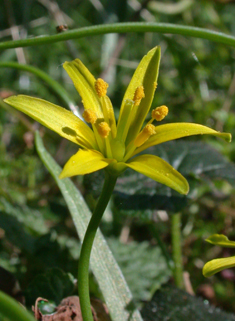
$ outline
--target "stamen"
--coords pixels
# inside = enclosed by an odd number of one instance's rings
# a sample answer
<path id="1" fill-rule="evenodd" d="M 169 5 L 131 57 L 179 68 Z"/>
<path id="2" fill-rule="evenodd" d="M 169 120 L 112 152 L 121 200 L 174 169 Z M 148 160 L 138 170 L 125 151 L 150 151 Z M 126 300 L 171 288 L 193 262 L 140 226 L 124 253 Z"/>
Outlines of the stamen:
<path id="1" fill-rule="evenodd" d="M 95 83 L 95 88 L 96 92 L 99 97 L 103 97 L 105 96 L 107 92 L 107 88 L 109 87 L 108 83 L 106 83 L 103 79 L 99 78 L 98 78 Z"/>
<path id="2" fill-rule="evenodd" d="M 134 106 L 139 106 L 140 103 L 142 99 L 143 98 L 145 97 L 144 88 L 143 86 L 138 86 L 140 87 L 137 87 L 136 91 L 135 91 L 133 100 L 134 102 Z"/>
<path id="3" fill-rule="evenodd" d="M 158 107 L 153 110 L 151 115 L 153 119 L 158 120 L 156 121 L 160 121 L 162 120 L 167 116 L 168 112 L 168 107 L 164 105 L 163 105 L 159 107 Z"/>
<path id="4" fill-rule="evenodd" d="M 134 142 L 134 144 L 136 147 L 140 147 L 142 145 L 148 140 L 150 136 L 154 135 L 156 133 L 155 128 L 155 126 L 151 124 L 147 124 L 139 134 L 136 138 Z"/>
<path id="5" fill-rule="evenodd" d="M 100 122 L 97 127 L 98 132 L 101 137 L 106 138 L 109 136 L 109 133 L 111 130 L 109 126 L 106 122 Z"/>
<path id="6" fill-rule="evenodd" d="M 96 121 L 98 117 L 96 113 L 95 111 L 94 113 L 94 111 L 90 109 L 86 109 L 83 114 L 82 117 L 83 115 L 84 120 L 88 123 L 95 124 Z"/>

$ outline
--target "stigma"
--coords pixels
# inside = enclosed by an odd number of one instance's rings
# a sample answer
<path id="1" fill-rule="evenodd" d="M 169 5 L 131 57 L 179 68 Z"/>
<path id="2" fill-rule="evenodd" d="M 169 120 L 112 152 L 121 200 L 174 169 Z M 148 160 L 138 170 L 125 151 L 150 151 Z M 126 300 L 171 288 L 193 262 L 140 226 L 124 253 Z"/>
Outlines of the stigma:
<path id="1" fill-rule="evenodd" d="M 95 88 L 96 92 L 99 97 L 103 97 L 105 96 L 107 92 L 107 88 L 109 87 L 108 83 L 106 83 L 103 79 L 99 78 L 95 81 Z"/>
<path id="2" fill-rule="evenodd" d="M 164 119 L 168 114 L 168 107 L 164 105 L 163 105 L 159 107 L 158 107 L 153 110 L 151 115 L 152 117 L 152 119 L 154 119 L 158 121 L 160 121 Z"/>
<path id="3" fill-rule="evenodd" d="M 134 144 L 136 147 L 140 147 L 142 145 L 148 140 L 150 136 L 154 135 L 156 133 L 155 128 L 155 126 L 151 124 L 147 124 L 139 134 L 136 138 L 134 142 Z"/>

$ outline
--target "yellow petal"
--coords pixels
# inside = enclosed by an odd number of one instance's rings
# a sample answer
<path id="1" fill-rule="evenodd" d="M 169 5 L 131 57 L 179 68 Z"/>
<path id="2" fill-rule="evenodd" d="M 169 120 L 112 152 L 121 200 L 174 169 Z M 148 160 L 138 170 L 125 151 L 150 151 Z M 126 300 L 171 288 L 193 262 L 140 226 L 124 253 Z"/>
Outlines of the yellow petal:
<path id="1" fill-rule="evenodd" d="M 135 91 L 139 86 L 143 85 L 144 88 L 145 98 L 142 99 L 137 109 L 136 113 L 133 113 L 134 116 L 129 131 L 127 138 L 127 144 L 139 133 L 151 106 L 154 94 L 156 87 L 156 83 L 158 76 L 159 67 L 160 61 L 160 47 L 155 47 L 147 53 L 147 55 L 143 57 L 134 74 L 124 96 L 119 117 L 121 117 L 126 100 L 129 99 L 133 100 L 134 95 Z"/>
<path id="2" fill-rule="evenodd" d="M 13 107 L 21 111 L 40 123 L 45 126 L 59 134 L 61 136 L 75 143 L 83 146 L 87 148 L 97 148 L 95 137 L 91 129 L 80 119 L 71 112 L 63 108 L 41 99 L 36 98 L 23 95 L 16 96 L 12 96 L 4 100 L 7 103 Z"/>
<path id="3" fill-rule="evenodd" d="M 95 83 L 96 79 L 94 77 L 81 61 L 78 59 L 73 60 L 75 61 L 69 62 L 65 62 L 63 65 L 64 69 L 65 69 L 72 80 L 74 84 L 75 87 L 82 98 L 82 101 L 85 109 L 91 109 L 96 112 L 98 118 L 103 118 L 103 114 L 102 112 L 100 99 L 97 94 L 95 88 Z"/>
<path id="4" fill-rule="evenodd" d="M 156 126 L 155 130 L 157 134 L 155 134 L 149 138 L 149 140 L 140 147 L 136 149 L 132 156 L 137 154 L 142 151 L 151 146 L 158 145 L 158 144 L 172 140 L 178 139 L 184 137 L 195 135 L 199 135 L 208 134 L 220 137 L 228 141 L 229 143 L 231 140 L 231 134 L 227 133 L 222 133 L 214 130 L 208 127 L 202 125 L 191 123 L 169 123 L 171 124 L 167 124 Z"/>
<path id="5" fill-rule="evenodd" d="M 206 241 L 214 245 L 216 245 L 225 247 L 234 248 L 235 246 L 235 241 L 232 241 L 227 238 L 228 237 L 222 234 L 213 234 L 215 235 L 211 235 L 208 239 L 207 237 Z"/>
<path id="6" fill-rule="evenodd" d="M 133 159 L 126 163 L 127 166 L 149 177 L 158 182 L 168 186 L 173 189 L 182 194 L 187 194 L 189 190 L 189 186 L 187 180 L 177 171 L 169 164 L 167 162 L 156 156 L 150 155 L 141 155 Z"/>
<path id="7" fill-rule="evenodd" d="M 203 274 L 205 277 L 209 277 L 225 269 L 232 268 L 230 267 L 235 267 L 235 257 L 229 257 L 227 258 L 215 259 L 208 262 L 204 265 L 203 270 Z"/>
<path id="8" fill-rule="evenodd" d="M 59 177 L 62 179 L 62 178 L 69 177 L 77 175 L 82 175 L 94 172 L 106 167 L 112 162 L 115 160 L 111 159 L 106 159 L 100 152 L 93 150 L 86 150 L 80 149 L 76 154 L 71 157 L 65 165 Z"/>

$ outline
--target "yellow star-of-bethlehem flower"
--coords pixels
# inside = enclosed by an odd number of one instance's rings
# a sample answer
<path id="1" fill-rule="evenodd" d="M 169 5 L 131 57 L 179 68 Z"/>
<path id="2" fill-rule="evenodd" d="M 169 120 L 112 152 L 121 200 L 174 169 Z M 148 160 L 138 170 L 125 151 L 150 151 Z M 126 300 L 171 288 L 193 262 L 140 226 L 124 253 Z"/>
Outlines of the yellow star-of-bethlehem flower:
<path id="1" fill-rule="evenodd" d="M 203 268 L 203 274 L 205 277 L 209 277 L 225 269 L 228 269 L 232 267 L 235 267 L 235 256 L 231 256 L 233 257 L 228 257 L 216 259 L 214 259 L 206 263 Z M 230 248 L 235 248 L 235 241 L 232 241 L 228 239 L 226 235 L 220 234 L 214 234 L 209 237 L 206 241 L 214 245 Z"/>
<path id="2" fill-rule="evenodd" d="M 63 66 L 72 80 L 81 97 L 85 110 L 83 116 L 90 126 L 77 117 L 72 112 L 44 100 L 22 95 L 10 97 L 4 100 L 10 105 L 23 112 L 50 129 L 81 147 L 76 154 L 71 157 L 65 165 L 61 174 L 60 178 L 86 174 L 105 168 L 112 175 L 120 175 L 126 168 L 130 168 L 174 189 L 180 193 L 187 194 L 189 187 L 186 179 L 169 164 L 157 156 L 147 154 L 135 156 L 139 153 L 151 146 L 190 135 L 207 134 L 221 137 L 228 141 L 232 140 L 229 133 L 221 133 L 202 125 L 190 123 L 175 123 L 156 126 L 152 122 L 161 121 L 168 113 L 168 109 L 165 105 L 154 109 L 151 115 L 151 119 L 145 126 L 144 123 L 150 109 L 157 83 L 160 60 L 160 47 L 158 46 L 149 51 L 142 59 L 133 76 L 124 96 L 121 107 L 118 122 L 116 123 L 112 104 L 106 93 L 109 85 L 101 79 L 95 79 L 79 59 L 69 62 L 65 62 Z"/>

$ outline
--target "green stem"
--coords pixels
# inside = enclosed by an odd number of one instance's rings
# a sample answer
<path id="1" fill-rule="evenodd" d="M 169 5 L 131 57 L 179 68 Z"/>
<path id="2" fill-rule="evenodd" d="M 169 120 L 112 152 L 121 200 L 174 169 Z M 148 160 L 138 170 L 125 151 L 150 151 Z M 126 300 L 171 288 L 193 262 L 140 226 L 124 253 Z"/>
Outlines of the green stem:
<path id="1" fill-rule="evenodd" d="M 75 109 L 75 104 L 71 99 L 64 88 L 56 81 L 49 76 L 44 72 L 38 68 L 28 65 L 21 64 L 14 62 L 0 62 L 0 68 L 12 68 L 29 72 L 33 74 L 41 79 L 46 82 L 49 87 L 55 92 L 68 107 L 70 109 L 73 111 L 74 107 Z"/>
<path id="2" fill-rule="evenodd" d="M 178 34 L 186 36 L 201 38 L 235 47 L 235 37 L 230 35 L 215 31 L 202 28 L 179 25 L 172 24 L 168 23 L 156 23 L 134 22 L 128 22 L 124 23 L 107 24 L 92 26 L 76 29 L 62 33 L 53 35 L 36 37 L 28 39 L 24 39 L 4 42 L 0 43 L 0 50 L 5 49 L 31 46 L 47 44 L 51 44 L 56 42 L 96 35 L 111 33 L 149 32 L 153 32 L 167 34 Z"/>
<path id="3" fill-rule="evenodd" d="M 1 291 L 0 292 L 0 313 L 5 317 L 12 321 L 35 321 L 35 318 L 26 310 L 16 301 L 12 298 Z"/>
<path id="4" fill-rule="evenodd" d="M 182 258 L 181 237 L 181 213 L 177 213 L 172 216 L 171 222 L 171 226 L 172 246 L 172 250 L 174 265 L 174 277 L 177 287 L 182 288 L 183 288 L 183 265 Z"/>
<path id="5" fill-rule="evenodd" d="M 102 217 L 105 210 L 112 194 L 117 178 L 106 173 L 105 179 L 102 191 L 93 214 L 89 223 L 83 242 L 79 261 L 78 276 L 78 283 L 79 295 L 83 321 L 93 321 L 91 310 L 89 290 L 89 264 L 91 251 L 94 239 Z"/>

